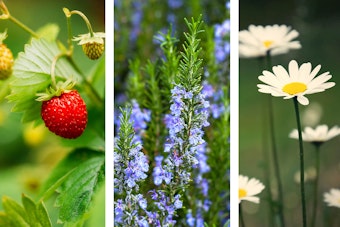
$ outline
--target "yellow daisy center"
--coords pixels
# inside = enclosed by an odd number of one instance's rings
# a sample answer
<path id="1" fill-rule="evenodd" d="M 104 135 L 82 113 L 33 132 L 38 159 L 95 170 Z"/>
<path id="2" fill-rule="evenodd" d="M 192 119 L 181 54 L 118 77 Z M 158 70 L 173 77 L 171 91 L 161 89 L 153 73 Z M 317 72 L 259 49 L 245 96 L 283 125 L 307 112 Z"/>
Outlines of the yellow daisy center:
<path id="1" fill-rule="evenodd" d="M 247 195 L 247 191 L 243 189 L 239 189 L 239 199 L 245 197 Z"/>
<path id="2" fill-rule="evenodd" d="M 269 40 L 265 40 L 264 42 L 263 40 L 263 45 L 267 48 L 269 48 L 273 43 L 273 41 Z"/>
<path id="3" fill-rule="evenodd" d="M 281 89 L 285 92 L 291 95 L 294 95 L 298 93 L 304 92 L 307 88 L 307 87 L 304 83 L 298 82 L 294 82 L 287 84 Z"/>

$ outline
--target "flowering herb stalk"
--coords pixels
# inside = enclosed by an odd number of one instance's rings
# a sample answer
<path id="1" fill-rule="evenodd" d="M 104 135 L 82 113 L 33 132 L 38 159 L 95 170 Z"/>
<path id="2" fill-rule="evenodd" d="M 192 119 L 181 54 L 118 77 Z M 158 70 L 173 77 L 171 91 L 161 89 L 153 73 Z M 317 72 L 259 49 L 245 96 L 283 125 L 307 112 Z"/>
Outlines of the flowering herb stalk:
<path id="1" fill-rule="evenodd" d="M 120 119 L 120 127 L 118 137 L 116 139 L 114 155 L 114 166 L 115 176 L 114 181 L 116 196 L 117 198 L 114 205 L 115 217 L 115 223 L 118 226 L 138 226 L 147 223 L 145 217 L 140 215 L 140 210 L 146 210 L 147 202 L 143 195 L 139 193 L 139 185 L 147 176 L 146 174 L 149 169 L 147 158 L 141 150 L 142 146 L 139 142 L 135 143 L 135 135 L 134 130 L 130 121 L 131 109 L 129 110 L 122 110 L 122 115 Z"/>
<path id="2" fill-rule="evenodd" d="M 166 33 L 163 29 L 155 37 L 153 44 L 159 45 L 155 55 L 149 58 L 137 56 L 129 61 L 129 67 L 125 83 L 120 88 L 126 88 L 125 94 L 129 101 L 134 100 L 140 107 L 151 114 L 141 135 L 133 123 L 133 127 L 136 134 L 140 135 L 140 141 L 143 145 L 143 150 L 150 168 L 144 181 L 139 181 L 139 192 L 147 201 L 146 209 L 139 208 L 135 214 L 141 220 L 147 220 L 148 226 L 193 226 L 202 227 L 207 224 L 213 226 L 223 226 L 229 219 L 229 209 L 228 205 L 229 191 L 228 181 L 229 177 L 229 126 L 228 70 L 228 57 L 222 62 L 217 62 L 215 54 L 213 26 L 206 24 L 204 28 L 200 17 L 196 20 L 187 20 L 181 24 L 172 24 Z M 140 114 L 132 112 L 130 118 L 138 122 L 143 121 L 135 116 Z M 177 38 L 173 35 L 184 30 L 183 35 Z M 146 44 L 140 51 L 151 51 Z M 188 26 L 180 30 L 183 23 Z M 138 43 L 145 39 L 139 37 Z M 184 40 L 183 45 L 178 42 Z M 143 18 L 144 21 L 151 18 Z"/>
<path id="3" fill-rule="evenodd" d="M 198 58 L 200 52 L 198 34 L 202 32 L 200 29 L 202 23 L 200 20 L 197 22 L 193 20 L 190 22 L 186 20 L 190 32 L 185 33 L 186 42 L 183 46 L 184 51 L 179 66 L 179 72 L 178 77 L 175 77 L 175 86 L 171 91 L 172 95 L 171 106 L 170 105 L 171 114 L 167 116 L 166 124 L 169 131 L 169 137 L 166 142 L 164 152 L 168 153 L 163 165 L 157 169 L 154 169 L 154 178 L 159 180 L 160 176 L 156 174 L 161 172 L 156 170 L 163 169 L 162 174 L 165 184 L 164 195 L 163 190 L 157 192 L 156 204 L 162 202 L 163 196 L 168 197 L 168 201 L 173 202 L 181 198 L 192 179 L 192 170 L 193 166 L 197 167 L 198 161 L 196 157 L 199 145 L 205 143 L 202 137 L 204 133 L 202 127 L 210 125 L 207 121 L 208 113 L 206 109 L 209 105 L 201 93 L 202 88 L 201 81 L 201 75 L 202 71 L 201 66 L 203 60 Z M 157 217 L 165 221 L 163 224 L 171 222 L 170 226 L 175 223 L 171 218 L 177 214 L 174 209 L 172 213 L 168 212 L 165 217 Z M 178 204 L 173 209 L 181 208 Z M 158 181 L 160 184 L 162 181 Z"/>

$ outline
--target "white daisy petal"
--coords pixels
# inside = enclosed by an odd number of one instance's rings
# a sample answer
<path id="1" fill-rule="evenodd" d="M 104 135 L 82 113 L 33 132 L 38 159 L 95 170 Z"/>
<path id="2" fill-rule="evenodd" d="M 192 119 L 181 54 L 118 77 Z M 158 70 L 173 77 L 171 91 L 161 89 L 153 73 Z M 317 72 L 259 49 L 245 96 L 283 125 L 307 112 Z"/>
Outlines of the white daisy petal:
<path id="1" fill-rule="evenodd" d="M 322 92 L 329 88 L 333 87 L 336 84 L 333 82 L 326 82 L 333 77 L 327 72 L 320 74 L 322 75 L 316 76 L 322 66 L 318 65 L 313 71 L 311 63 L 304 63 L 299 67 L 298 63 L 294 60 L 291 60 L 288 65 L 288 72 L 282 65 L 275 66 L 272 68 L 273 72 L 265 71 L 258 77 L 260 81 L 269 87 L 258 84 L 259 92 L 268 93 L 274 96 L 279 97 L 283 97 L 284 99 L 288 99 L 296 97 L 300 104 L 305 105 L 309 105 L 309 100 L 305 95 Z"/>
<path id="2" fill-rule="evenodd" d="M 330 192 L 326 193 L 324 193 L 324 202 L 326 202 L 328 206 L 332 206 L 340 208 L 340 190 L 338 189 L 331 189 Z"/>
<path id="3" fill-rule="evenodd" d="M 264 27 L 263 26 L 249 25 L 248 30 L 243 30 L 239 32 L 239 53 L 240 57 L 253 57 L 266 56 L 268 51 L 272 55 L 276 55 L 286 53 L 291 49 L 298 49 L 302 47 L 299 42 L 293 39 L 297 38 L 299 34 L 296 30 L 292 30 L 291 27 L 284 25 L 274 25 L 272 26 L 268 25 Z"/>
<path id="4" fill-rule="evenodd" d="M 241 175 L 239 175 L 239 203 L 244 200 L 251 201 L 249 202 L 259 203 L 260 200 L 258 196 L 255 195 L 257 195 L 263 191 L 265 187 L 258 179 L 253 178 L 249 179 L 249 177 Z"/>
<path id="5" fill-rule="evenodd" d="M 308 105 L 309 103 L 308 97 L 307 99 L 305 96 L 299 95 L 297 97 L 298 102 L 303 105 Z"/>
<path id="6" fill-rule="evenodd" d="M 288 69 L 290 77 L 297 78 L 299 73 L 299 69 L 298 64 L 295 60 L 294 60 L 290 61 L 290 62 L 288 66 Z"/>
<path id="7" fill-rule="evenodd" d="M 327 125 L 319 125 L 314 129 L 310 127 L 305 127 L 303 131 L 302 132 L 303 136 L 302 137 L 303 141 L 314 143 L 317 142 L 322 143 L 327 141 L 339 135 L 340 135 L 340 129 L 338 126 L 334 126 L 330 130 Z M 294 129 L 289 135 L 289 137 L 294 139 L 298 139 L 298 133 L 296 129 Z"/>

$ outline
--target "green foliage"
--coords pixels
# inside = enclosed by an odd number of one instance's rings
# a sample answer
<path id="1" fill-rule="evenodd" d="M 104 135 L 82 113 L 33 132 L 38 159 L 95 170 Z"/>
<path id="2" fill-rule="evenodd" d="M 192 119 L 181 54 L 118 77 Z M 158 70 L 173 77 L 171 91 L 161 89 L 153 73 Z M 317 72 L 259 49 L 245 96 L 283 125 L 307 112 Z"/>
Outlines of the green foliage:
<path id="1" fill-rule="evenodd" d="M 125 110 L 121 109 L 122 116 L 121 114 L 120 119 L 121 124 L 119 130 L 119 139 L 116 141 L 115 150 L 116 151 L 123 155 L 123 160 L 129 160 L 128 153 L 129 155 L 129 150 L 132 149 L 131 144 L 133 138 L 135 134 L 131 122 L 129 121 L 131 114 L 131 109 L 127 109 Z"/>
<path id="2" fill-rule="evenodd" d="M 36 203 L 30 198 L 22 193 L 22 201 L 23 207 L 15 201 L 8 197 L 4 196 L 2 199 L 2 201 L 5 212 L 0 213 L 0 226 L 23 227 L 29 226 L 34 227 L 48 227 L 52 226 L 51 222 L 43 201 Z"/>
<path id="3" fill-rule="evenodd" d="M 198 34 L 204 31 L 200 29 L 202 25 L 201 17 L 196 21 L 192 18 L 190 23 L 186 18 L 185 21 L 188 27 L 189 31 L 184 33 L 186 40 L 183 46 L 183 52 L 181 52 L 182 58 L 179 65 L 179 73 L 178 78 L 175 78 L 175 82 L 182 84 L 187 91 L 200 91 L 201 78 L 202 70 L 202 62 L 203 60 L 198 57 L 201 51 L 201 47 L 199 47 L 200 43 L 200 39 L 198 38 Z"/>
<path id="4" fill-rule="evenodd" d="M 89 210 L 91 206 L 93 197 L 97 189 L 104 181 L 104 163 L 105 159 L 103 153 L 98 152 L 88 149 L 79 149 L 72 152 L 62 161 L 58 165 L 53 171 L 42 188 L 43 198 L 48 198 L 55 189 L 59 194 L 56 200 L 56 206 L 60 207 L 59 216 L 59 221 L 63 223 L 74 224 L 82 222 L 87 218 L 86 214 Z"/>
<path id="5" fill-rule="evenodd" d="M 103 184 L 98 190 L 93 200 L 93 204 L 94 204 L 91 210 L 91 215 L 87 223 L 89 227 L 96 226 L 105 226 L 105 184 Z"/>
<path id="6" fill-rule="evenodd" d="M 35 93 L 43 92 L 48 88 L 51 83 L 51 64 L 56 55 L 60 54 L 60 50 L 56 42 L 50 42 L 43 39 L 32 39 L 31 44 L 26 44 L 24 52 L 21 52 L 15 62 L 13 75 L 16 79 L 11 84 L 11 93 L 8 97 L 8 100 L 15 103 L 12 111 L 17 112 L 24 112 L 22 119 L 23 122 L 28 122 L 40 119 L 40 111 L 41 103 L 35 100 L 37 98 Z M 66 59 L 60 59 L 55 69 L 55 74 L 59 80 L 61 79 L 65 80 L 71 78 L 80 81 L 81 79 L 78 73 Z"/>

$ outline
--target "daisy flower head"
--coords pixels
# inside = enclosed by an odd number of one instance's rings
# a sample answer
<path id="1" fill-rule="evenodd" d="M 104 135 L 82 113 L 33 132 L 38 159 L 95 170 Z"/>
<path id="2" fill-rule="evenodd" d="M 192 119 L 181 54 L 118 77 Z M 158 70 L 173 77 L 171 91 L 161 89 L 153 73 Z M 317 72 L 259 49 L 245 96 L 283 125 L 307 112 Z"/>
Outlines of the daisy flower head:
<path id="1" fill-rule="evenodd" d="M 304 131 L 302 131 L 302 137 L 303 141 L 315 143 L 322 143 L 327 141 L 339 135 L 340 135 L 340 128 L 337 126 L 333 126 L 330 130 L 327 125 L 319 125 L 314 129 L 310 127 L 305 127 Z M 294 139 L 298 139 L 298 133 L 297 129 L 294 129 L 289 135 L 289 137 Z"/>
<path id="2" fill-rule="evenodd" d="M 260 199 L 258 198 L 260 197 L 254 196 L 260 193 L 266 187 L 257 179 L 253 178 L 249 179 L 249 177 L 241 175 L 239 175 L 239 203 L 243 200 L 245 200 L 256 203 L 259 203 Z"/>
<path id="3" fill-rule="evenodd" d="M 239 32 L 239 53 L 240 57 L 247 58 L 266 56 L 268 52 L 271 56 L 287 53 L 291 49 L 297 49 L 301 48 L 300 42 L 292 40 L 299 36 L 299 34 L 296 30 L 292 30 L 290 26 L 282 25 L 276 25 L 258 26 L 254 25 L 250 25 L 247 30 L 243 30 Z"/>
<path id="4" fill-rule="evenodd" d="M 324 193 L 324 202 L 325 202 L 329 205 L 327 206 L 332 206 L 340 208 L 340 190 L 338 189 L 331 189 L 330 192 L 328 192 Z"/>
<path id="5" fill-rule="evenodd" d="M 295 97 L 297 97 L 298 102 L 303 105 L 309 105 L 309 100 L 304 96 L 306 95 L 321 92 L 336 85 L 334 82 L 327 82 L 332 76 L 327 72 L 323 73 L 318 76 L 316 76 L 320 69 L 321 65 L 316 66 L 312 71 L 312 66 L 310 62 L 304 63 L 299 67 L 297 62 L 295 60 L 291 60 L 288 67 L 288 72 L 282 65 L 275 66 L 272 68 L 273 72 L 271 72 L 264 70 L 258 78 L 261 81 L 266 84 L 258 84 L 259 92 L 271 94 L 272 96 L 279 97 L 284 97 L 284 99 L 289 99 Z"/>

